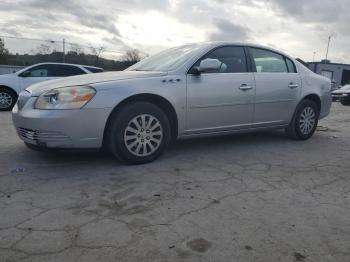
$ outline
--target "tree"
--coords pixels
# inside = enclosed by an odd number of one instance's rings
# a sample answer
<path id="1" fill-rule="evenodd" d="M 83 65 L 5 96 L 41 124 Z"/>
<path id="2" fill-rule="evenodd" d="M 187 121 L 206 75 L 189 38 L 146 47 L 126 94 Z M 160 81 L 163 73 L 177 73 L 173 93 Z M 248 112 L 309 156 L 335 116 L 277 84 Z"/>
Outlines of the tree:
<path id="1" fill-rule="evenodd" d="M 135 49 L 131 49 L 131 50 L 126 51 L 125 55 L 123 55 L 122 60 L 123 61 L 129 62 L 131 63 L 135 63 L 141 60 L 142 58 L 139 50 Z"/>
<path id="2" fill-rule="evenodd" d="M 46 55 L 52 53 L 51 47 L 47 45 L 43 44 L 42 44 L 38 46 L 35 51 L 32 52 L 38 54 L 42 55 Z"/>
<path id="3" fill-rule="evenodd" d="M 77 53 L 75 54 L 80 54 L 84 53 L 84 52 L 83 48 L 78 44 L 72 43 L 70 45 L 70 51 L 68 52 Z"/>
<path id="4" fill-rule="evenodd" d="M 99 59 L 100 55 L 107 49 L 103 46 L 102 46 L 98 48 L 96 48 L 92 46 L 90 46 L 89 49 L 91 50 L 92 54 L 96 56 L 95 62 L 94 65 L 97 66 L 98 64 Z"/>
<path id="5" fill-rule="evenodd" d="M 0 63 L 5 63 L 7 61 L 7 57 L 9 53 L 8 49 L 6 49 L 5 44 L 3 40 L 3 39 L 0 38 Z"/>

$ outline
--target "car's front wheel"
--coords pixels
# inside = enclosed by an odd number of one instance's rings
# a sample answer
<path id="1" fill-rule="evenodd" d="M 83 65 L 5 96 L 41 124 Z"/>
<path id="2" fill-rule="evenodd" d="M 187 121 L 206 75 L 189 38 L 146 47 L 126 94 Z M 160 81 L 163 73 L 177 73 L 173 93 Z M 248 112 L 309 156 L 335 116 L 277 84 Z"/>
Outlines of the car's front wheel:
<path id="1" fill-rule="evenodd" d="M 16 94 L 13 91 L 6 88 L 0 88 L 0 111 L 7 111 L 11 110 L 14 106 L 16 102 L 17 98 Z"/>
<path id="2" fill-rule="evenodd" d="M 125 106 L 119 111 L 112 115 L 111 121 L 107 131 L 107 144 L 111 152 L 122 161 L 134 164 L 140 164 L 150 162 L 158 158 L 169 144 L 171 139 L 171 132 L 169 120 L 164 112 L 156 105 L 146 102 L 134 102 Z"/>
<path id="3" fill-rule="evenodd" d="M 314 133 L 317 127 L 319 115 L 319 110 L 316 104 L 312 100 L 304 99 L 298 106 L 296 110 L 292 120 L 289 126 L 286 130 L 288 135 L 294 139 L 305 140 L 309 139 Z"/>

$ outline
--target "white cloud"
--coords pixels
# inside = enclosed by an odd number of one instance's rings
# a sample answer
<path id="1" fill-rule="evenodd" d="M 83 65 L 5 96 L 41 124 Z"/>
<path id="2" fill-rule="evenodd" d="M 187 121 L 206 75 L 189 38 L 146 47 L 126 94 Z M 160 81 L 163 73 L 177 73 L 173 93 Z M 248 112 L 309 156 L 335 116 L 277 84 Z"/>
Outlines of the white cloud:
<path id="1" fill-rule="evenodd" d="M 147 53 L 153 53 L 167 47 L 192 42 L 196 42 L 208 40 L 228 40 L 239 41 L 244 40 L 272 46 L 281 49 L 294 56 L 308 60 L 312 60 L 313 52 L 317 52 L 316 58 L 323 59 L 328 35 L 335 32 L 337 36 L 331 45 L 330 56 L 331 60 L 342 62 L 350 62 L 350 48 L 348 44 L 350 37 L 348 26 L 350 19 L 347 13 L 348 0 L 296 0 L 292 1 L 278 0 L 125 0 L 58 0 L 54 1 L 40 0 L 1 0 L 0 5 L 0 35 L 8 35 L 41 38 L 46 39 L 60 39 L 65 38 L 69 42 L 74 42 L 83 45 L 105 46 L 109 50 L 123 51 L 129 48 L 138 48 Z M 6 42 L 10 49 L 22 52 L 30 49 L 39 43 L 25 41 L 21 42 L 12 40 Z"/>

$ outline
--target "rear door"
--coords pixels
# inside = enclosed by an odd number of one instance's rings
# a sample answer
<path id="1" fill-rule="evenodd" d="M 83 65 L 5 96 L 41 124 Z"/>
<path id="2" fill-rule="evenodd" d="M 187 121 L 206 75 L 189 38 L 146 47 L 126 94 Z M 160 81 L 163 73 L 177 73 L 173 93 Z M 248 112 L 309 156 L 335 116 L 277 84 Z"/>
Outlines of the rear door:
<path id="1" fill-rule="evenodd" d="M 190 69 L 187 79 L 187 122 L 188 132 L 193 133 L 217 132 L 249 128 L 252 122 L 254 104 L 255 84 L 253 74 L 248 69 L 246 53 L 244 47 L 240 46 L 223 46 L 213 50 L 199 60 L 192 68 L 199 66 L 200 62 L 206 58 L 217 59 L 223 63 L 220 70 L 212 72 L 202 72 L 200 75 L 192 74 Z"/>
<path id="2" fill-rule="evenodd" d="M 301 79 L 296 70 L 295 64 L 291 60 L 280 54 L 269 50 L 257 48 L 249 48 L 250 53 L 253 66 L 254 76 L 256 85 L 255 106 L 254 112 L 253 127 L 275 126 L 288 124 L 295 110 L 301 90 Z"/>

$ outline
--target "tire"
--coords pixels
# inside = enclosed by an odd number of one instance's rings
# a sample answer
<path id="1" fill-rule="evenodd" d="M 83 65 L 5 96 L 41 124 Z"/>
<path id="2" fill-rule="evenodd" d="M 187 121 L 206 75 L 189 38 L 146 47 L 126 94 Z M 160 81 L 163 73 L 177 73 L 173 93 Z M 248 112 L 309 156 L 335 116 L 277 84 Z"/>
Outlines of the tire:
<path id="1" fill-rule="evenodd" d="M 16 93 L 11 90 L 7 88 L 2 88 L 4 87 L 0 88 L 0 111 L 8 111 L 12 110 L 12 109 L 16 103 L 17 99 L 17 97 Z"/>
<path id="2" fill-rule="evenodd" d="M 340 100 L 341 104 L 345 106 L 350 105 L 350 99 L 342 99 Z"/>
<path id="3" fill-rule="evenodd" d="M 39 152 L 44 151 L 44 148 L 43 148 L 39 146 L 34 145 L 29 143 L 24 142 L 24 143 L 27 147 L 28 148 L 34 151 L 38 151 Z"/>
<path id="4" fill-rule="evenodd" d="M 291 122 L 289 126 L 286 130 L 287 133 L 291 138 L 299 140 L 306 140 L 310 138 L 314 133 L 317 127 L 319 116 L 319 110 L 315 102 L 311 101 L 312 100 L 304 99 L 298 106 L 295 112 Z"/>
<path id="5" fill-rule="evenodd" d="M 132 164 L 142 164 L 154 161 L 156 159 L 162 154 L 169 144 L 171 140 L 171 130 L 168 118 L 164 112 L 156 105 L 146 102 L 132 102 L 123 107 L 122 109 L 112 115 L 107 130 L 107 145 L 112 154 L 122 161 Z"/>

